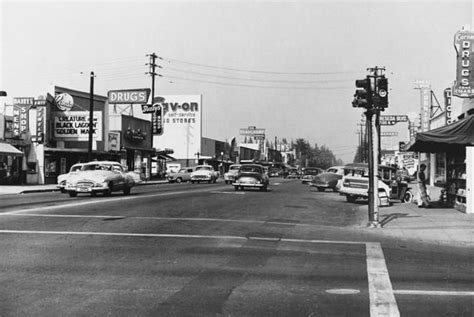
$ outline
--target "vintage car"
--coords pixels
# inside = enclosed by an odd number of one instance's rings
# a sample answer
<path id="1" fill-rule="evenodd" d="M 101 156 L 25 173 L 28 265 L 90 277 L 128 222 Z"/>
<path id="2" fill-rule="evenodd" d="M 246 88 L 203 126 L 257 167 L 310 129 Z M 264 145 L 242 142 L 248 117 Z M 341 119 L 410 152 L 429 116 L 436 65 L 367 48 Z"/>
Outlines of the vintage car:
<path id="1" fill-rule="evenodd" d="M 233 183 L 232 184 L 236 190 L 242 190 L 245 188 L 258 188 L 263 191 L 267 190 L 269 183 L 269 178 L 265 171 L 263 166 L 256 164 L 247 164 L 241 166 L 237 175 Z"/>
<path id="2" fill-rule="evenodd" d="M 194 168 L 192 167 L 186 167 L 182 168 L 178 171 L 169 173 L 167 177 L 169 182 L 171 183 L 175 183 L 188 182 L 191 180 L 191 174 L 194 170 Z"/>
<path id="3" fill-rule="evenodd" d="M 353 163 L 345 165 L 344 169 L 344 174 L 339 192 L 342 195 L 346 196 L 347 201 L 354 202 L 359 198 L 368 199 L 369 177 L 369 173 L 368 164 L 362 163 Z M 379 205 L 390 205 L 391 190 L 390 186 L 388 186 L 384 180 L 390 182 L 384 178 L 392 175 L 394 168 L 381 165 L 379 167 L 378 189 Z"/>
<path id="4" fill-rule="evenodd" d="M 228 172 L 224 173 L 224 178 L 225 184 L 231 184 L 234 180 L 241 166 L 241 164 L 233 164 L 229 166 L 229 168 Z"/>
<path id="5" fill-rule="evenodd" d="M 299 170 L 296 168 L 292 168 L 288 169 L 288 174 L 287 178 L 292 179 L 299 179 L 301 175 L 300 174 Z"/>
<path id="6" fill-rule="evenodd" d="M 191 183 L 195 183 L 205 182 L 212 183 L 210 182 L 216 183 L 217 177 L 218 179 L 218 174 L 211 165 L 197 165 L 194 170 L 191 174 L 190 179 Z"/>
<path id="7" fill-rule="evenodd" d="M 64 174 L 60 174 L 57 178 L 57 187 L 60 189 L 61 193 L 66 193 L 65 187 L 66 185 L 66 181 L 69 176 L 74 174 L 78 172 L 82 167 L 85 164 L 83 163 L 77 163 L 73 165 L 72 165 L 68 173 Z"/>
<path id="8" fill-rule="evenodd" d="M 312 181 L 313 178 L 317 175 L 323 172 L 324 171 L 320 168 L 312 167 L 307 167 L 309 168 L 305 168 L 301 177 L 301 180 L 302 184 L 307 184 Z"/>
<path id="9" fill-rule="evenodd" d="M 315 176 L 309 184 L 311 187 L 315 187 L 320 192 L 324 191 L 328 188 L 334 190 L 332 191 L 337 191 L 337 183 L 342 177 L 344 173 L 344 166 L 333 166 L 326 170 L 326 171 Z"/>
<path id="10" fill-rule="evenodd" d="M 130 175 L 128 175 L 120 163 L 111 161 L 94 161 L 84 164 L 80 171 L 75 174 L 67 178 L 65 189 L 71 197 L 76 197 L 78 193 L 87 193 L 94 196 L 98 193 L 103 193 L 104 196 L 108 196 L 115 191 L 122 191 L 126 195 L 130 194 L 131 188 L 136 184 Z"/>

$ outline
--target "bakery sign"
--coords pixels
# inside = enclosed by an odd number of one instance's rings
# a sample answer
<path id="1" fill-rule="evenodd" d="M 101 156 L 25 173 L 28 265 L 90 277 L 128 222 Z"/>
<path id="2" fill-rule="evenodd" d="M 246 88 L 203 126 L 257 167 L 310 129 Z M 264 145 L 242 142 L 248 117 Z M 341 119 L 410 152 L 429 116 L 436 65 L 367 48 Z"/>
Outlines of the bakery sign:
<path id="1" fill-rule="evenodd" d="M 70 111 L 68 112 L 57 112 L 54 116 L 54 137 L 57 139 L 66 139 L 78 141 L 88 141 L 89 135 L 89 111 Z M 102 135 L 103 131 L 102 122 L 102 111 L 94 111 L 93 116 L 93 139 L 97 141 L 102 141 Z"/>
<path id="2" fill-rule="evenodd" d="M 474 59 L 472 55 L 473 54 L 474 36 L 474 32 L 463 30 L 456 33 L 454 37 L 454 46 L 456 51 L 457 59 L 456 81 L 455 81 L 452 94 L 459 97 L 469 98 L 474 96 Z"/>

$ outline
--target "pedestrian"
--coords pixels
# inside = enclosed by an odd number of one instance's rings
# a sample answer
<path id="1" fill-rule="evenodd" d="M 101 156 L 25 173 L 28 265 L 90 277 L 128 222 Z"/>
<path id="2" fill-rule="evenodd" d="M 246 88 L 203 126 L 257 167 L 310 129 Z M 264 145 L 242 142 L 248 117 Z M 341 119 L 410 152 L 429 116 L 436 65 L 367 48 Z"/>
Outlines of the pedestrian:
<path id="1" fill-rule="evenodd" d="M 418 182 L 419 192 L 418 207 L 421 208 L 431 208 L 431 206 L 428 199 L 428 196 L 426 184 L 426 177 L 424 172 L 426 168 L 426 164 L 421 164 L 420 167 L 418 174 Z"/>

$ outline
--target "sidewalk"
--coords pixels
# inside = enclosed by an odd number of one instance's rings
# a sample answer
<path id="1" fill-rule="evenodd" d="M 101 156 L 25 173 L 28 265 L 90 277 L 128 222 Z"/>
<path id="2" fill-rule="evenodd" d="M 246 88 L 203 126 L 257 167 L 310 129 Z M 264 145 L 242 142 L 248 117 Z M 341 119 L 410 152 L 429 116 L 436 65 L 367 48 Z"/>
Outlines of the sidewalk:
<path id="1" fill-rule="evenodd" d="M 32 193 L 45 192 L 49 192 L 60 191 L 55 184 L 50 184 L 46 185 L 0 185 L 0 195 L 13 194 L 21 194 Z M 149 181 L 145 181 L 138 184 L 136 186 L 152 185 L 168 183 L 168 180 L 151 180 Z"/>

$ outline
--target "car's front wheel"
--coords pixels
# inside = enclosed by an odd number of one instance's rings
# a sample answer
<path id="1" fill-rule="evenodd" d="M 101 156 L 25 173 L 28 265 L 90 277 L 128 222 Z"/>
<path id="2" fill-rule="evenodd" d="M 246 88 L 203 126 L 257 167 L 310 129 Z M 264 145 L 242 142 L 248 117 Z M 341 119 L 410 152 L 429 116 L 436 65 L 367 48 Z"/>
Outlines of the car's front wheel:
<path id="1" fill-rule="evenodd" d="M 123 191 L 124 195 L 129 195 L 131 192 L 131 187 L 130 187 L 126 185 L 127 186 L 125 186 Z"/>
<path id="2" fill-rule="evenodd" d="M 176 183 L 181 183 L 182 181 L 182 180 L 179 176 L 176 180 Z"/>
<path id="3" fill-rule="evenodd" d="M 317 187 L 318 191 L 320 192 L 324 192 L 325 190 L 325 188 L 323 187 Z"/>
<path id="4" fill-rule="evenodd" d="M 70 191 L 68 192 L 70 197 L 76 197 L 77 196 L 77 192 L 73 191 Z"/>

